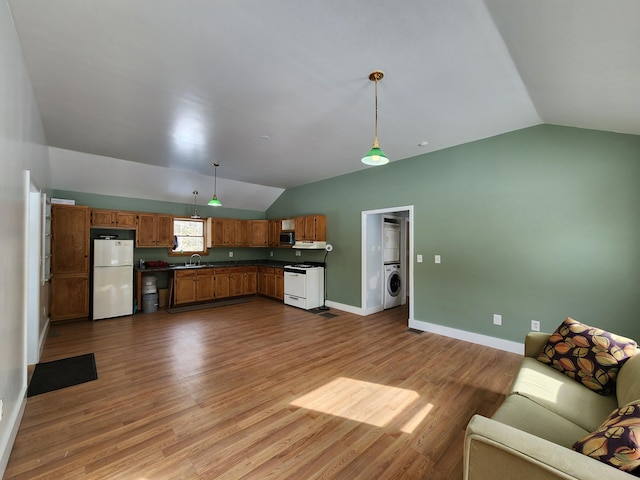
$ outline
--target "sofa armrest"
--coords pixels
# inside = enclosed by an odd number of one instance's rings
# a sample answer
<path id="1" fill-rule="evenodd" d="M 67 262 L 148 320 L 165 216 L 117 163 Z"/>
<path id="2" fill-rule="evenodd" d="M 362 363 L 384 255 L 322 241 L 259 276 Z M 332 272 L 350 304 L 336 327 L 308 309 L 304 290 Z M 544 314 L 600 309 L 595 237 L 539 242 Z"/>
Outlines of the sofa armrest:
<path id="1" fill-rule="evenodd" d="M 582 454 L 509 426 L 476 414 L 468 424 L 465 436 L 464 451 L 464 480 L 510 480 L 517 478 L 532 480 L 603 480 L 631 480 L 635 477 Z"/>
<path id="2" fill-rule="evenodd" d="M 525 338 L 525 356 L 535 358 L 541 353 L 548 340 L 552 335 L 548 333 L 536 332 L 529 332 Z"/>

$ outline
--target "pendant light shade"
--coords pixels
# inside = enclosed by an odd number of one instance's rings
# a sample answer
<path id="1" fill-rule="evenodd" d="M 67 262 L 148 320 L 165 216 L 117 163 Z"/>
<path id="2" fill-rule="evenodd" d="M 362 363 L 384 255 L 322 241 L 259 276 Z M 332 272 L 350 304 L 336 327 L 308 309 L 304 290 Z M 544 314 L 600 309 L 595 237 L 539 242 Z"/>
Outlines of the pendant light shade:
<path id="1" fill-rule="evenodd" d="M 360 160 L 365 164 L 375 166 L 384 165 L 389 163 L 389 159 L 380 148 L 378 140 L 378 82 L 384 77 L 384 73 L 381 71 L 374 71 L 369 76 L 369 80 L 375 82 L 375 135 L 372 149 Z"/>
<path id="2" fill-rule="evenodd" d="M 214 166 L 214 193 L 212 198 L 208 203 L 209 207 L 210 206 L 218 207 L 223 205 L 222 204 L 219 199 L 218 201 L 217 194 L 217 168 L 220 164 L 214 163 L 211 165 Z"/>

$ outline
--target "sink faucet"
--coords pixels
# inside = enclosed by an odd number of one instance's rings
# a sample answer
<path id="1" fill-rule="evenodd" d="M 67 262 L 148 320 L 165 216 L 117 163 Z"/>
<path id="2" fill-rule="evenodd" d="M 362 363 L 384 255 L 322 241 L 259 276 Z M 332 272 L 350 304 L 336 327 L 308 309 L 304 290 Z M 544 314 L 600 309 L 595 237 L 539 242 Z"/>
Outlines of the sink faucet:
<path id="1" fill-rule="evenodd" d="M 199 254 L 195 253 L 196 254 L 192 254 L 190 258 L 189 265 L 200 265 L 201 260 L 201 256 Z M 197 259 L 195 263 L 193 262 L 194 258 L 195 256 Z"/>

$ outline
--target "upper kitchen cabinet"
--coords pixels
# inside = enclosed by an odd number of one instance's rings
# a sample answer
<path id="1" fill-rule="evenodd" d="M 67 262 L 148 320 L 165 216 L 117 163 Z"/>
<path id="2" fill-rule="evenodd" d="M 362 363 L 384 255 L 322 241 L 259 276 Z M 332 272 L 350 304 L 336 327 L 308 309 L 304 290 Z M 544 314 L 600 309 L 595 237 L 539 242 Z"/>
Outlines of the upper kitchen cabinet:
<path id="1" fill-rule="evenodd" d="M 268 242 L 269 246 L 277 247 L 280 246 L 280 236 L 282 229 L 282 220 L 269 220 L 269 225 Z"/>
<path id="2" fill-rule="evenodd" d="M 150 213 L 138 213 L 138 218 L 136 238 L 136 247 L 163 247 L 172 248 L 174 240 L 173 237 L 173 217 L 169 215 Z"/>
<path id="3" fill-rule="evenodd" d="M 51 321 L 56 321 L 79 318 L 88 317 L 89 311 L 90 229 L 90 208 L 85 206 L 65 205 L 52 205 L 51 212 L 51 274 L 50 315 Z"/>
<path id="4" fill-rule="evenodd" d="M 207 218 L 207 247 L 241 247 L 249 245 L 248 234 L 248 221 L 239 219 L 213 218 Z"/>
<path id="5" fill-rule="evenodd" d="M 132 230 L 136 229 L 137 223 L 137 213 L 128 211 L 107 210 L 101 209 L 91 209 L 91 227 L 96 228 L 111 228 L 128 229 Z"/>
<path id="6" fill-rule="evenodd" d="M 250 246 L 257 247 L 267 247 L 269 244 L 269 220 L 251 220 L 249 223 L 250 226 L 249 231 L 249 236 Z"/>
<path id="7" fill-rule="evenodd" d="M 308 215 L 295 218 L 295 241 L 326 241 L 326 219 L 325 215 Z"/>

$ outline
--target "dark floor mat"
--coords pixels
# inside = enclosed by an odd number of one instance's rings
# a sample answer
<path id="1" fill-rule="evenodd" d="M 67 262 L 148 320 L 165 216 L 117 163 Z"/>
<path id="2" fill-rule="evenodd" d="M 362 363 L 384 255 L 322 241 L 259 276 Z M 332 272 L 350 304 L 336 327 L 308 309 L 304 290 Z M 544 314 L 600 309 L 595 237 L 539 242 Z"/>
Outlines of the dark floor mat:
<path id="1" fill-rule="evenodd" d="M 194 305 L 190 305 L 182 307 L 176 307 L 165 309 L 169 313 L 178 313 L 198 310 L 211 308 L 232 305 L 244 303 L 248 303 L 250 300 L 245 298 L 241 299 L 225 300 Z"/>
<path id="2" fill-rule="evenodd" d="M 30 397 L 98 379 L 94 354 L 90 353 L 77 356 L 49 362 L 36 364 L 34 372 L 28 388 L 27 397 Z"/>

